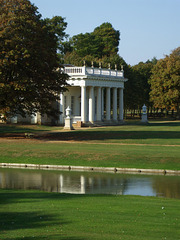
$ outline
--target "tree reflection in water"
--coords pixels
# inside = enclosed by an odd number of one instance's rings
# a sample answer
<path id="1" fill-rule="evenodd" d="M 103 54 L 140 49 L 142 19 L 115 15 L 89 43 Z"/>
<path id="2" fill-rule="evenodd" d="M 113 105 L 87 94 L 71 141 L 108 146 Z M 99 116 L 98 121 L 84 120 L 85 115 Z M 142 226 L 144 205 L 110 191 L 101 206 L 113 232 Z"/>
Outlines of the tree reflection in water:
<path id="1" fill-rule="evenodd" d="M 180 199 L 180 177 L 178 176 L 165 176 L 164 178 L 158 177 L 156 177 L 154 178 L 152 186 L 155 191 L 156 191 L 158 197 L 159 196 L 164 196 L 170 198 L 176 198 Z"/>

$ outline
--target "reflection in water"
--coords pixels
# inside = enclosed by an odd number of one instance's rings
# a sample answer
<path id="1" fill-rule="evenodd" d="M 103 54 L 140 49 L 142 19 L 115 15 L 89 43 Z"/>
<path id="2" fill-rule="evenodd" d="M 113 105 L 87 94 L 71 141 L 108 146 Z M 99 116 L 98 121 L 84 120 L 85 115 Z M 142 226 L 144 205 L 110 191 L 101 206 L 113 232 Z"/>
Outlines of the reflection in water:
<path id="1" fill-rule="evenodd" d="M 52 192 L 68 193 L 79 194 L 107 194 L 130 195 L 153 196 L 160 196 L 174 198 L 180 198 L 180 177 L 168 176 L 159 176 L 131 175 L 112 173 L 97 173 L 93 172 L 89 173 L 85 172 L 59 171 L 32 170 L 12 169 L 0 169 L 0 188 L 11 189 L 35 189 Z"/>
<path id="2" fill-rule="evenodd" d="M 152 186 L 154 190 L 156 191 L 158 196 L 165 196 L 169 198 L 180 198 L 180 180 L 174 181 L 174 178 L 168 178 L 168 180 L 158 179 L 159 180 L 155 179 Z M 176 177 L 176 179 L 180 179 L 180 177 Z"/>

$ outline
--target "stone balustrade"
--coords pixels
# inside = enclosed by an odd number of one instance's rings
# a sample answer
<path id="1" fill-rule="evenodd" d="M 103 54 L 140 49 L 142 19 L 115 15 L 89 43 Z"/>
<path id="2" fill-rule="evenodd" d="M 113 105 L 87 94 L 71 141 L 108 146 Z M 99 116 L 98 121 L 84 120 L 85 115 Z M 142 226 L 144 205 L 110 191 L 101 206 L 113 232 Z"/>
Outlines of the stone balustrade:
<path id="1" fill-rule="evenodd" d="M 64 70 L 69 76 L 73 76 L 73 75 L 77 76 L 81 75 L 81 76 L 89 75 L 93 76 L 92 75 L 104 77 L 114 77 L 123 78 L 124 76 L 124 72 L 123 70 L 121 71 L 109 69 L 98 68 L 90 67 L 82 66 L 84 67 L 65 67 Z"/>

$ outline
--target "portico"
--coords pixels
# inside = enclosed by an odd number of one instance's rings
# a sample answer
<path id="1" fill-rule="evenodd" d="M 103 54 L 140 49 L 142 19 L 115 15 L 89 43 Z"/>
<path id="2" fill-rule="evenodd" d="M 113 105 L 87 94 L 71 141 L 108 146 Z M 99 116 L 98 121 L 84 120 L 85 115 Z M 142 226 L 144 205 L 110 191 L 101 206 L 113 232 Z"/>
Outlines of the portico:
<path id="1" fill-rule="evenodd" d="M 71 108 L 72 113 L 73 123 L 80 121 L 83 123 L 88 123 L 92 124 L 97 123 L 118 123 L 119 121 L 123 121 L 123 95 L 124 83 L 128 80 L 124 78 L 124 73 L 123 68 L 121 71 L 108 69 L 90 67 L 82 66 L 84 67 L 67 66 L 64 70 L 69 76 L 69 80 L 66 82 L 69 84 L 67 92 L 61 93 L 60 98 L 60 110 L 62 113 L 60 116 L 59 123 L 64 124 L 65 115 L 65 111 L 68 106 Z"/>

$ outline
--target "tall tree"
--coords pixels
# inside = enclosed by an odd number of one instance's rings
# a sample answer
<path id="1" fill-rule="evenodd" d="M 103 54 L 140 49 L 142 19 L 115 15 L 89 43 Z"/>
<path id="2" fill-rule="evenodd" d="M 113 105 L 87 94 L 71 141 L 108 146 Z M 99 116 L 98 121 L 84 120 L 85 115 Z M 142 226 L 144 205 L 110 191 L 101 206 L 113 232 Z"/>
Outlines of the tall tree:
<path id="1" fill-rule="evenodd" d="M 49 31 L 56 35 L 57 39 L 57 45 L 58 53 L 61 55 L 65 53 L 65 49 L 64 42 L 68 37 L 68 34 L 65 33 L 65 30 L 67 26 L 67 22 L 65 22 L 65 18 L 64 18 L 60 16 L 54 16 L 54 17 L 50 19 L 51 18 L 46 18 L 42 20 L 45 24 L 48 28 L 49 26 Z"/>
<path id="2" fill-rule="evenodd" d="M 149 60 L 146 62 L 141 62 L 138 64 L 134 66 L 132 66 L 133 71 L 134 69 L 134 74 L 136 77 L 136 103 L 140 108 L 144 104 L 149 107 L 151 105 L 149 97 L 150 89 L 149 79 L 150 79 L 152 73 L 151 72 L 153 67 L 156 63 L 157 62 L 155 58 L 154 57 L 151 61 Z"/>
<path id="3" fill-rule="evenodd" d="M 98 39 L 100 43 L 100 46 L 102 50 L 101 57 L 105 56 L 109 57 L 113 54 L 117 54 L 118 53 L 118 49 L 120 37 L 120 33 L 119 31 L 114 29 L 111 23 L 106 22 L 106 23 L 101 24 L 99 27 L 95 28 L 93 33 L 91 34 L 95 36 L 95 39 Z"/>
<path id="4" fill-rule="evenodd" d="M 152 76 L 150 80 L 151 88 L 150 96 L 152 101 L 153 101 L 155 107 L 161 108 L 165 108 L 168 110 L 177 110 L 177 117 L 180 118 L 180 47 L 176 49 L 168 56 L 167 56 L 163 59 L 159 60 L 152 70 Z"/>
<path id="5" fill-rule="evenodd" d="M 54 31 L 50 31 L 50 27 L 46 23 L 48 22 L 42 21 L 41 16 L 34 5 L 28 0 L 0 0 L 0 111 L 6 116 L 10 114 L 20 114 L 23 116 L 34 113 L 38 111 L 42 114 L 57 116 L 58 109 L 52 109 L 52 103 L 58 99 L 58 93 L 65 88 L 61 87 L 66 84 L 67 75 L 63 73 L 60 68 L 58 71 L 59 65 L 57 54 L 57 44 L 58 38 Z"/>
<path id="6" fill-rule="evenodd" d="M 64 59 L 65 59 L 65 63 L 77 64 L 78 61 L 79 63 L 79 59 L 83 60 L 88 59 L 94 59 L 94 61 L 98 61 L 103 58 L 106 57 L 110 57 L 113 55 L 117 55 L 120 37 L 120 35 L 119 31 L 115 30 L 111 24 L 109 23 L 103 23 L 103 24 L 96 28 L 95 28 L 93 32 L 89 33 L 81 34 L 83 33 L 73 36 L 65 45 L 65 51 L 66 53 Z"/>

